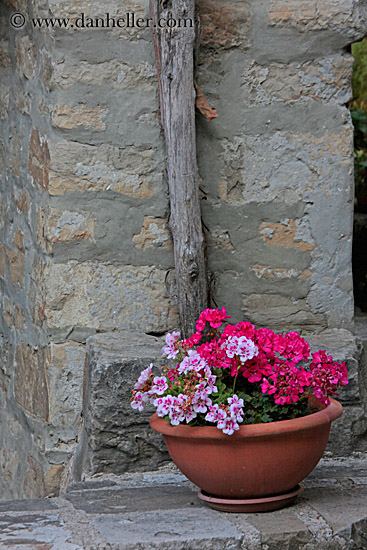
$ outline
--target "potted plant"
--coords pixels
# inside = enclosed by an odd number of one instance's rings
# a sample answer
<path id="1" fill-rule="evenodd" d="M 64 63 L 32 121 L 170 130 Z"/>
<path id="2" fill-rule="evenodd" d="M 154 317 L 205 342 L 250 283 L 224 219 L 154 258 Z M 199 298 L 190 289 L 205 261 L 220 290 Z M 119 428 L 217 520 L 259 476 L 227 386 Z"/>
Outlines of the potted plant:
<path id="1" fill-rule="evenodd" d="M 142 410 L 145 403 L 151 402 L 157 409 L 150 422 L 152 428 L 163 434 L 171 458 L 184 474 L 200 488 L 199 497 L 218 510 L 239 512 L 264 511 L 280 508 L 291 503 L 302 490 L 299 484 L 314 468 L 324 452 L 329 434 L 331 422 L 342 414 L 342 406 L 332 398 L 339 386 L 347 385 L 347 373 L 345 363 L 337 363 L 323 350 L 313 353 L 310 361 L 310 347 L 306 340 L 296 332 L 277 334 L 266 328 L 257 329 L 249 322 L 241 322 L 221 328 L 228 316 L 223 309 L 207 309 L 201 313 L 196 325 L 197 332 L 187 339 L 181 339 L 179 331 L 167 334 L 163 353 L 167 358 L 176 360 L 173 367 L 163 367 L 161 376 L 153 374 L 153 363 L 142 372 L 134 387 L 131 405 L 134 409 Z"/>

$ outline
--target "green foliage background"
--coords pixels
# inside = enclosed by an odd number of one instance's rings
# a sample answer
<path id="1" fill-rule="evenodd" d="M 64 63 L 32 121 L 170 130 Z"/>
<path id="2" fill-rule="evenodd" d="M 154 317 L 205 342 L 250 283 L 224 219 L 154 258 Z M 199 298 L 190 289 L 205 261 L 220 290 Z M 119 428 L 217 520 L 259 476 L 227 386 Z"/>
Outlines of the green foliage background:
<path id="1" fill-rule="evenodd" d="M 367 102 L 367 38 L 365 38 L 360 42 L 356 43 L 352 45 L 352 54 L 355 59 L 353 70 L 352 86 L 353 90 L 353 100 L 359 104 L 363 102 Z"/>

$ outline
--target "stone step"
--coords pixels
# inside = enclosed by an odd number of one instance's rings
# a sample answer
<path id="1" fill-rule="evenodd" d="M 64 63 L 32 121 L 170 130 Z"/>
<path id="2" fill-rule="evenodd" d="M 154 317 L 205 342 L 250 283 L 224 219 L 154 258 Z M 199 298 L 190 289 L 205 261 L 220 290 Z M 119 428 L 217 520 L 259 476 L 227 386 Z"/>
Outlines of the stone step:
<path id="1" fill-rule="evenodd" d="M 214 511 L 197 498 L 197 487 L 190 483 L 172 464 L 153 472 L 91 477 L 70 486 L 64 496 L 56 498 L 24 500 L 0 503 L 0 550 L 149 550 L 155 549 L 172 550 L 309 550 L 366 550 L 367 544 L 367 464 L 365 455 L 356 455 L 347 459 L 323 459 L 315 470 L 303 483 L 305 490 L 293 505 L 282 510 L 259 514 L 232 514 Z"/>
<path id="2" fill-rule="evenodd" d="M 123 332 L 115 332 L 96 335 L 88 339 L 84 392 L 84 424 L 80 442 L 73 465 L 73 480 L 79 480 L 83 474 L 110 473 L 119 474 L 136 471 L 153 470 L 168 462 L 169 458 L 162 437 L 149 428 L 149 419 L 154 410 L 152 406 L 146 406 L 143 413 L 132 410 L 130 406 L 131 390 L 140 372 L 152 362 L 159 367 L 164 363 L 161 354 L 163 339 L 142 334 Z M 345 329 L 332 329 L 316 336 L 307 336 L 313 351 L 324 348 L 338 360 L 345 360 L 348 368 L 350 383 L 342 390 L 340 399 L 344 406 L 344 415 L 333 424 L 327 452 L 337 456 L 348 456 L 353 450 L 362 451 L 367 450 L 367 419 L 363 403 L 367 401 L 365 366 L 365 361 L 361 360 L 363 347 L 361 341 Z"/>

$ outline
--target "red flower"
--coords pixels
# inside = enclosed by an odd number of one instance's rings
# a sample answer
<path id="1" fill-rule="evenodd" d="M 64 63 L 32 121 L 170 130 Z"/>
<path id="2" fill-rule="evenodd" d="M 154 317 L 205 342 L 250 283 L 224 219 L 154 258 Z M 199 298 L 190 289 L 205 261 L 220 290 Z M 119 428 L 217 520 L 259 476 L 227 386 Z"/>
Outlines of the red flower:
<path id="1" fill-rule="evenodd" d="M 225 319 L 230 317 L 226 312 L 226 310 L 223 306 L 222 310 L 216 309 L 207 309 L 203 311 L 200 315 L 198 320 L 196 324 L 196 330 L 200 332 L 204 330 L 206 322 L 208 322 L 212 328 L 219 328 L 222 324 Z"/>

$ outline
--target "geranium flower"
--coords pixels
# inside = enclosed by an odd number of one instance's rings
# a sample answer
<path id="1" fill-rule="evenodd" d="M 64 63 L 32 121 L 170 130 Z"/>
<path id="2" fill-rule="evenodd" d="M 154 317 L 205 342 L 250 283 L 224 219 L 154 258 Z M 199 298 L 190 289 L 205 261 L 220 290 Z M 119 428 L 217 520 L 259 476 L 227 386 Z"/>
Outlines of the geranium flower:
<path id="1" fill-rule="evenodd" d="M 231 435 L 236 431 L 239 430 L 239 425 L 235 419 L 231 417 L 227 417 L 223 422 L 219 423 L 218 424 L 218 428 L 222 430 L 224 434 Z"/>
<path id="2" fill-rule="evenodd" d="M 175 331 L 171 333 L 167 333 L 166 337 L 165 338 L 166 342 L 166 346 L 162 347 L 162 352 L 163 356 L 168 356 L 166 357 L 174 359 L 179 352 L 179 350 L 175 345 L 177 341 L 179 341 L 180 337 L 180 333 L 179 331 Z"/>
<path id="3" fill-rule="evenodd" d="M 304 394 L 308 395 L 312 393 L 327 406 L 330 396 L 335 395 L 337 388 L 348 383 L 345 363 L 337 363 L 324 349 L 312 354 L 312 362 L 307 366 L 299 366 L 300 361 L 308 360 L 310 351 L 308 342 L 296 332 L 278 334 L 267 328 L 256 329 L 252 323 L 245 321 L 232 325 L 227 325 L 220 333 L 219 328 L 228 317 L 225 309 L 208 309 L 201 313 L 197 322 L 197 331 L 189 338 L 181 340 L 178 330 L 167 334 L 163 353 L 170 358 L 176 358 L 180 353 L 180 362 L 163 368 L 163 376 L 153 376 L 153 363 L 143 370 L 135 384 L 131 401 L 132 408 L 141 411 L 144 403 L 149 402 L 155 406 L 159 417 L 168 417 L 172 426 L 185 422 L 189 424 L 196 418 L 199 425 L 204 422 L 215 424 L 217 428 L 230 435 L 239 429 L 239 425 L 252 416 L 252 411 L 256 411 L 256 416 L 261 418 L 271 407 L 271 418 L 284 418 L 284 406 L 292 404 L 295 413 L 305 414 L 307 399 L 300 400 Z M 240 392 L 245 392 L 249 397 L 249 411 L 246 408 Z M 218 402 L 221 395 L 224 402 Z"/>
<path id="4" fill-rule="evenodd" d="M 131 407 L 134 409 L 138 409 L 140 411 L 144 410 L 143 409 L 143 403 L 147 402 L 148 399 L 146 394 L 143 393 L 138 391 L 134 394 L 133 399 L 131 403 Z"/>
<path id="5" fill-rule="evenodd" d="M 226 310 L 223 306 L 222 310 L 216 309 L 207 309 L 203 311 L 200 315 L 198 320 L 196 324 L 196 331 L 201 332 L 204 330 L 206 322 L 209 322 L 209 325 L 213 328 L 219 328 L 222 324 L 225 319 L 230 317 L 226 312 Z"/>
<path id="6" fill-rule="evenodd" d="M 212 405 L 212 401 L 208 396 L 208 394 L 204 391 L 196 391 L 194 395 L 192 403 L 193 405 L 193 410 L 197 413 L 206 413 L 208 409 L 208 407 Z"/>
<path id="7" fill-rule="evenodd" d="M 244 362 L 258 355 L 258 349 L 254 342 L 244 336 L 236 337 L 238 336 L 230 336 L 227 340 L 223 342 L 221 347 L 225 350 L 227 357 L 232 358 L 235 356 L 239 356 L 241 361 Z"/>
<path id="8" fill-rule="evenodd" d="M 153 367 L 153 363 L 151 363 L 147 368 L 142 371 L 137 381 L 134 386 L 134 389 L 142 389 L 149 378 Z"/>
<path id="9" fill-rule="evenodd" d="M 166 391 L 167 387 L 168 389 L 167 378 L 164 376 L 160 377 L 154 377 L 153 382 L 154 384 L 151 389 L 151 393 L 154 393 L 158 395 L 164 395 L 162 394 Z"/>

